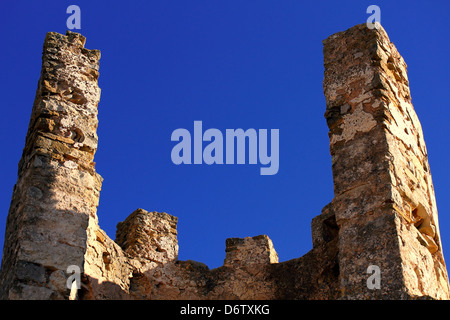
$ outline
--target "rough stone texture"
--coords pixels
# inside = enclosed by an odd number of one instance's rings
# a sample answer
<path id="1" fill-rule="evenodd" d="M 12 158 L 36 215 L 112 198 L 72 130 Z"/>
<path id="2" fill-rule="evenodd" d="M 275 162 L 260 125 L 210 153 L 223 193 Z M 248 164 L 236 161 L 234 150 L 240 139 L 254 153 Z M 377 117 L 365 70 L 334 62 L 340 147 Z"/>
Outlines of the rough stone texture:
<path id="1" fill-rule="evenodd" d="M 68 31 L 66 36 L 51 32 L 47 34 L 43 48 L 42 69 L 22 157 L 19 164 L 18 179 L 14 189 L 7 222 L 0 278 L 0 298 L 5 299 L 68 299 L 69 291 L 66 287 L 66 270 L 69 265 L 78 265 L 82 271 L 87 239 L 86 231 L 91 219 L 96 218 L 96 209 L 98 205 L 102 179 L 95 171 L 93 159 L 97 146 L 97 106 L 101 91 L 97 85 L 100 51 L 84 49 L 85 37 Z"/>
<path id="2" fill-rule="evenodd" d="M 442 252 L 435 198 L 422 130 L 411 103 L 405 63 L 382 28 L 370 30 L 362 24 L 324 39 L 324 90 L 326 101 L 325 116 L 329 129 L 335 197 L 311 223 L 313 248 L 301 258 L 280 262 L 271 240 L 266 235 L 226 239 L 224 266 L 211 270 L 199 261 L 178 261 L 177 218 L 166 213 L 150 212 L 138 209 L 117 225 L 116 240 L 111 240 L 99 226 L 96 211 L 102 179 L 95 171 L 92 160 L 97 146 L 97 107 L 100 91 L 97 85 L 99 51 L 83 49 L 85 38 L 69 31 L 66 36 L 49 32 L 44 45 L 43 65 L 37 93 L 7 223 L 6 238 L 0 277 L 0 298 L 5 299 L 346 299 L 416 299 L 420 298 L 449 299 L 448 276 Z M 66 288 L 67 268 L 70 264 L 81 266 L 81 290 Z M 380 289 L 368 289 L 369 265 L 379 266 L 381 273 Z"/>
<path id="3" fill-rule="evenodd" d="M 435 198 L 422 129 L 412 105 L 405 63 L 381 26 L 377 29 L 370 30 L 364 25 L 358 25 L 344 32 L 334 34 L 324 41 L 324 63 L 325 67 L 324 90 L 327 106 L 325 115 L 329 129 L 335 197 L 327 210 L 335 216 L 339 240 L 339 261 L 342 295 L 346 298 L 403 298 L 415 296 L 429 296 L 435 298 L 449 299 L 448 279 L 442 251 Z M 369 264 L 377 265 L 381 268 L 383 283 L 380 290 L 367 290 L 366 282 L 367 276 L 366 271 Z"/>
<path id="4" fill-rule="evenodd" d="M 84 277 L 81 279 L 82 283 L 82 287 L 79 293 L 79 299 L 91 300 L 92 299 L 127 299 L 129 286 L 133 268 L 128 257 L 118 245 L 106 235 L 104 231 L 99 228 L 98 221 L 95 217 L 89 221 L 89 225 L 87 229 L 87 245 L 85 254 L 84 269 Z"/>
<path id="5" fill-rule="evenodd" d="M 116 241 L 121 247 L 125 253 L 137 260 L 144 261 L 144 264 L 157 266 L 168 262 L 177 260 L 178 254 L 177 227 L 177 218 L 166 213 L 148 212 L 142 209 L 138 209 L 129 216 L 125 221 L 121 222 L 117 225 Z"/>
<path id="6" fill-rule="evenodd" d="M 241 238 L 230 238 L 226 240 L 226 257 L 224 261 L 224 266 L 228 266 L 232 267 L 236 266 L 256 264 L 263 264 L 278 263 L 278 256 L 269 237 L 265 235 L 261 235 L 261 236 Z"/>

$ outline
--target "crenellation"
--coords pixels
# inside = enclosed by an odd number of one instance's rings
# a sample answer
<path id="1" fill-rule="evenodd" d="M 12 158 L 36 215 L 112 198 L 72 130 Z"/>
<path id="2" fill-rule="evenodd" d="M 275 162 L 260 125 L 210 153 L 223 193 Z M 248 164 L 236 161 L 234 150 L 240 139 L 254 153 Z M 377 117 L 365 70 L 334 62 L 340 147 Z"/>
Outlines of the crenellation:
<path id="1" fill-rule="evenodd" d="M 268 235 L 226 239 L 224 265 L 213 270 L 201 262 L 178 260 L 177 217 L 164 213 L 137 209 L 117 225 L 115 242 L 100 228 L 97 214 L 102 178 L 95 170 L 94 156 L 97 148 L 97 107 L 100 95 L 98 84 L 100 51 L 84 49 L 86 39 L 82 35 L 68 31 L 65 36 L 50 31 L 44 41 L 42 68 L 7 222 L 0 280 L 0 299 L 150 299 L 154 300 L 181 299 L 290 299 L 450 299 L 449 284 L 440 235 L 435 196 L 422 129 L 411 102 L 406 64 L 382 27 L 370 29 L 363 23 L 324 39 L 324 75 L 323 88 L 326 100 L 325 118 L 329 129 L 330 150 L 334 185 L 334 199 L 311 221 L 312 249 L 302 257 L 281 262 Z M 369 288 L 367 280 L 373 268 L 379 268 L 382 279 L 380 289 Z M 67 283 L 70 267 L 80 267 L 80 289 Z"/>
<path id="2" fill-rule="evenodd" d="M 242 265 L 278 263 L 278 255 L 275 250 L 272 242 L 267 235 L 260 235 L 260 236 L 241 238 L 228 238 L 226 241 L 226 255 L 223 266 L 238 267 Z"/>
<path id="3" fill-rule="evenodd" d="M 115 241 L 129 256 L 139 260 L 145 265 L 149 264 L 154 266 L 164 264 L 171 261 L 176 261 L 178 256 L 177 225 L 177 218 L 166 213 L 152 212 L 148 212 L 142 209 L 138 209 L 129 216 L 123 222 L 119 222 L 117 226 L 116 237 Z"/>

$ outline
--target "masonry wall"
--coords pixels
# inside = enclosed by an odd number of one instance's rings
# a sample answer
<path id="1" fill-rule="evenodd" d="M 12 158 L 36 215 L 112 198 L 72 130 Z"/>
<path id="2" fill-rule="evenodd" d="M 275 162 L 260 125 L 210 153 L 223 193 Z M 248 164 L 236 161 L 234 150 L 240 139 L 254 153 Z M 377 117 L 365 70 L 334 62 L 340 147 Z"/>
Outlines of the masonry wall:
<path id="1" fill-rule="evenodd" d="M 328 209 L 333 212 L 339 231 L 339 260 L 341 283 L 344 297 L 353 298 L 404 298 L 414 296 L 426 296 L 449 299 L 448 279 L 442 252 L 434 192 L 423 134 L 419 121 L 412 105 L 405 63 L 381 26 L 371 31 L 363 24 L 331 36 L 324 41 L 324 63 L 325 67 L 324 88 L 327 106 L 325 115 L 329 129 L 335 197 Z M 365 271 L 370 264 L 380 266 L 383 278 L 383 284 L 380 290 L 366 291 Z"/>
<path id="2" fill-rule="evenodd" d="M 211 270 L 201 262 L 178 260 L 177 218 L 172 215 L 138 209 L 117 225 L 116 240 L 112 240 L 100 227 L 96 213 L 102 179 L 95 171 L 93 159 L 97 145 L 97 109 L 100 93 L 97 83 L 100 51 L 84 49 L 85 38 L 69 31 L 65 36 L 50 32 L 45 39 L 42 70 L 25 145 L 7 223 L 0 281 L 0 298 L 6 299 L 384 299 L 449 298 L 448 276 L 443 256 L 435 198 L 422 130 L 411 103 L 405 63 L 382 28 L 370 30 L 362 24 L 324 39 L 324 92 L 326 100 L 325 116 L 329 129 L 335 197 L 311 223 L 313 247 L 306 255 L 280 263 L 272 241 L 266 235 L 226 239 L 224 266 Z M 66 268 L 71 265 L 80 266 L 81 273 L 81 288 L 65 286 L 70 274 Z M 367 284 L 369 266 L 377 266 L 381 272 L 381 285 L 379 289 L 370 289 Z"/>
<path id="3" fill-rule="evenodd" d="M 69 297 L 70 291 L 66 288 L 67 270 L 68 266 L 75 265 L 83 269 L 87 238 L 86 232 L 90 219 L 96 215 L 102 179 L 95 171 L 93 159 L 97 146 L 97 106 L 101 91 L 97 85 L 100 51 L 84 49 L 85 37 L 68 31 L 66 36 L 51 32 L 47 34 L 43 48 L 42 69 L 22 157 L 19 164 L 18 179 L 14 189 L 6 226 L 5 240 L 0 277 L 0 298 L 5 299 L 65 299 Z"/>

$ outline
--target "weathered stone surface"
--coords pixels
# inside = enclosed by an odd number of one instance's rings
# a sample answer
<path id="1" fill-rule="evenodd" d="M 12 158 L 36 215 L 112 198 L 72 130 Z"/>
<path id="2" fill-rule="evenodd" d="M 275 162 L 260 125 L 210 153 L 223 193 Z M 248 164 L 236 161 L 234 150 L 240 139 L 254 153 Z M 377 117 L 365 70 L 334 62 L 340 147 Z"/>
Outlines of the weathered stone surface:
<path id="1" fill-rule="evenodd" d="M 341 288 L 344 298 L 352 299 L 369 298 L 405 298 L 417 296 L 428 296 L 439 299 L 449 299 L 448 277 L 442 252 L 434 192 L 422 130 L 411 101 L 405 63 L 382 27 L 370 30 L 364 25 L 358 25 L 346 31 L 335 34 L 324 41 L 324 62 L 325 68 L 324 89 L 327 105 L 325 116 L 329 127 L 330 147 L 332 158 L 335 197 L 327 211 L 333 211 L 338 229 Z M 365 271 L 370 264 L 380 266 L 383 284 L 380 290 L 368 290 L 365 281 L 367 277 Z"/>
<path id="2" fill-rule="evenodd" d="M 97 145 L 97 105 L 101 89 L 97 87 L 99 51 L 84 49 L 85 38 L 69 31 L 65 36 L 50 32 L 45 39 L 42 70 L 23 155 L 19 165 L 19 176 L 14 191 L 8 218 L 0 279 L 0 298 L 5 299 L 385 299 L 449 299 L 449 282 L 442 251 L 435 198 L 422 130 L 411 103 L 405 63 L 382 28 L 369 30 L 365 25 L 359 25 L 324 39 L 324 92 L 326 100 L 325 116 L 329 129 L 335 197 L 311 223 L 313 249 L 300 258 L 280 262 L 271 240 L 267 235 L 226 239 L 224 266 L 211 270 L 199 261 L 178 261 L 177 218 L 172 215 L 138 209 L 117 225 L 116 240 L 112 241 L 99 226 L 96 211 L 102 179 L 95 171 L 93 159 Z M 68 265 L 80 266 L 81 272 L 81 290 L 66 287 Z M 369 266 L 376 266 L 381 271 L 379 288 L 368 288 Z"/>
<path id="3" fill-rule="evenodd" d="M 176 260 L 178 256 L 177 225 L 177 218 L 166 213 L 148 212 L 142 209 L 138 209 L 129 216 L 125 221 L 121 222 L 117 225 L 116 241 L 123 250 L 130 256 L 143 261 L 144 264 L 154 263 L 154 265 L 161 264 Z"/>
<path id="4" fill-rule="evenodd" d="M 130 278 L 132 274 L 132 267 L 127 255 L 123 251 L 114 241 L 109 238 L 103 230 L 99 227 L 97 217 L 89 220 L 89 225 L 87 229 L 87 246 L 85 254 L 84 271 L 85 276 L 82 280 L 82 289 L 79 293 L 79 299 L 102 299 L 106 300 L 113 299 L 126 299 L 128 296 L 130 282 Z"/>
<path id="5" fill-rule="evenodd" d="M 66 270 L 69 265 L 75 265 L 83 269 L 87 240 L 86 232 L 90 220 L 95 218 L 102 178 L 95 172 L 93 158 L 97 145 L 97 108 L 100 92 L 97 82 L 100 53 L 96 50 L 88 50 L 83 47 L 85 40 L 83 36 L 68 31 L 66 36 L 51 32 L 47 34 L 43 48 L 42 69 L 22 157 L 19 164 L 18 181 L 14 188 L 7 224 L 0 279 L 0 298 L 5 299 L 67 299 L 70 291 L 66 286 L 67 275 Z"/>
<path id="6" fill-rule="evenodd" d="M 278 263 L 278 256 L 269 237 L 266 235 L 242 238 L 230 238 L 226 240 L 226 257 L 224 262 L 224 266 L 235 267 L 246 265 L 257 264 Z"/>

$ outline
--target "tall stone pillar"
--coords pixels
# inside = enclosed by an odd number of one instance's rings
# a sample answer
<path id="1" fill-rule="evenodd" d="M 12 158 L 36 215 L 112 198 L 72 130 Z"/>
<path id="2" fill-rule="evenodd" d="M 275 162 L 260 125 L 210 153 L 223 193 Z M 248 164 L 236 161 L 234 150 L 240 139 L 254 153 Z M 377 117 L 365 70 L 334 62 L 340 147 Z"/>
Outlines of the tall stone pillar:
<path id="1" fill-rule="evenodd" d="M 363 24 L 335 34 L 324 40 L 324 59 L 325 75 L 323 84 L 326 101 L 326 117 L 329 133 L 335 196 L 331 204 L 325 208 L 327 217 L 332 216 L 338 229 L 340 284 L 342 298 L 351 299 L 380 298 L 396 299 L 427 296 L 439 299 L 449 299 L 448 278 L 442 250 L 435 197 L 422 129 L 412 104 L 405 63 L 382 27 L 370 30 Z M 378 283 L 376 270 L 381 271 Z"/>
<path id="2" fill-rule="evenodd" d="M 97 148 L 97 106 L 100 96 L 100 90 L 97 84 L 100 54 L 98 50 L 84 49 L 85 37 L 68 31 L 66 35 L 51 32 L 46 35 L 43 51 L 41 76 L 38 85 L 25 145 L 19 166 L 17 182 L 14 189 L 7 222 L 0 278 L 0 299 L 68 299 L 70 292 L 66 285 L 66 279 L 78 268 L 83 273 L 87 236 L 86 232 L 90 219 L 95 219 L 102 179 L 95 171 L 93 159 Z M 68 266 L 75 266 L 68 272 Z"/>

